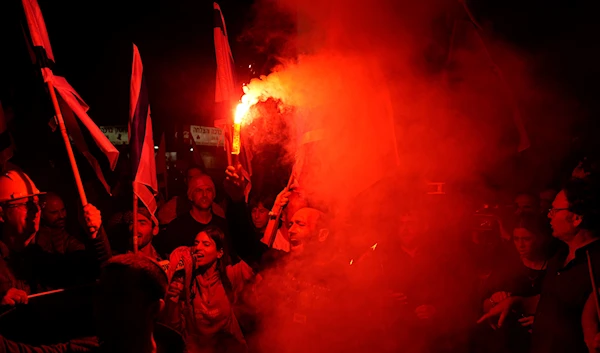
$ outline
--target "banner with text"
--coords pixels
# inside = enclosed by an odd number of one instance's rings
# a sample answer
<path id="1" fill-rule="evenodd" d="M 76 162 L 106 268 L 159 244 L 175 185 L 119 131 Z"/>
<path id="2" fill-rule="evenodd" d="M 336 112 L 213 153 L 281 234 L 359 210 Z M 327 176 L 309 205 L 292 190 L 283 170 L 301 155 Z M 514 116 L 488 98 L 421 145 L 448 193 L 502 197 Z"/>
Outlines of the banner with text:
<path id="1" fill-rule="evenodd" d="M 121 126 L 101 126 L 99 127 L 102 132 L 109 140 L 113 145 L 124 145 L 128 144 L 128 128 L 126 124 Z"/>

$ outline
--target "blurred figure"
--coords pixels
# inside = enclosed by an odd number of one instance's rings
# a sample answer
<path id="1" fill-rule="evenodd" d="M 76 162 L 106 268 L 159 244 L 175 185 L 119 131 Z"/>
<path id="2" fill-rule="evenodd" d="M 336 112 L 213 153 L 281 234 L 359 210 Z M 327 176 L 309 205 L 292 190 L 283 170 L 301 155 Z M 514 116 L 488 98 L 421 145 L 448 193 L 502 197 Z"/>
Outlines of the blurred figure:
<path id="1" fill-rule="evenodd" d="M 114 353 L 129 353 L 133 352 L 146 353 L 157 353 L 157 346 L 154 335 L 155 325 L 165 304 L 163 298 L 165 297 L 168 284 L 166 275 L 160 266 L 152 260 L 140 255 L 127 254 L 113 257 L 103 268 L 101 273 L 95 305 L 95 317 L 97 321 L 98 334 L 101 344 L 100 351 Z M 161 352 L 160 346 L 158 352 Z"/>
<path id="2" fill-rule="evenodd" d="M 520 193 L 515 199 L 515 214 L 517 217 L 526 214 L 535 214 L 539 213 L 539 208 L 540 202 L 536 196 L 532 194 L 526 193 Z"/>
<path id="3" fill-rule="evenodd" d="M 377 271 L 382 292 L 387 296 L 384 312 L 384 319 L 391 332 L 403 332 L 395 336 L 395 350 L 401 350 L 405 352 L 424 352 L 443 351 L 441 342 L 444 323 L 451 307 L 445 298 L 452 295 L 446 282 L 445 270 L 449 269 L 447 262 L 449 260 L 431 237 L 428 220 L 423 213 L 412 211 L 398 215 L 397 231 L 387 244 L 383 243 L 378 246 L 381 272 Z"/>
<path id="4" fill-rule="evenodd" d="M 167 225 L 178 217 L 187 213 L 192 209 L 192 205 L 187 197 L 175 196 L 161 206 L 158 210 L 157 215 L 160 225 Z M 190 180 L 200 176 L 205 175 L 200 167 L 196 166 L 190 166 L 185 173 L 184 181 L 187 191 Z M 212 211 L 221 218 L 225 218 L 225 213 L 221 207 L 216 203 L 212 203 Z"/>
<path id="5" fill-rule="evenodd" d="M 468 245 L 468 251 L 473 264 L 473 269 L 477 278 L 478 286 L 478 301 L 482 296 L 488 280 L 494 268 L 503 265 L 508 259 L 517 260 L 511 235 L 507 230 L 497 208 L 484 205 L 485 206 L 478 210 L 474 214 L 472 227 L 470 231 L 471 235 L 470 239 L 471 241 Z"/>
<path id="6" fill-rule="evenodd" d="M 139 254 L 143 255 L 155 261 L 161 261 L 161 258 L 157 251 L 153 248 L 152 242 L 153 238 L 159 233 L 159 229 L 158 224 L 156 224 L 150 212 L 147 208 L 139 206 L 137 210 L 138 215 L 137 220 L 137 226 L 138 248 Z M 130 217 L 129 231 L 132 233 L 134 228 L 133 225 L 133 217 Z M 133 240 L 130 235 L 130 244 L 132 250 L 133 248 Z"/>
<path id="7" fill-rule="evenodd" d="M 546 189 L 548 190 L 541 191 L 539 196 L 540 202 L 540 213 L 546 216 L 548 211 L 552 208 L 552 203 L 556 196 L 558 192 L 556 190 L 550 189 Z"/>
<path id="8" fill-rule="evenodd" d="M 45 197 L 45 205 L 42 209 L 41 216 L 41 224 L 40 229 L 36 236 L 36 242 L 45 252 L 52 253 L 63 254 L 76 251 L 85 250 L 85 245 L 75 237 L 68 233 L 65 228 L 66 224 L 67 213 L 62 199 L 56 193 L 47 193 Z"/>

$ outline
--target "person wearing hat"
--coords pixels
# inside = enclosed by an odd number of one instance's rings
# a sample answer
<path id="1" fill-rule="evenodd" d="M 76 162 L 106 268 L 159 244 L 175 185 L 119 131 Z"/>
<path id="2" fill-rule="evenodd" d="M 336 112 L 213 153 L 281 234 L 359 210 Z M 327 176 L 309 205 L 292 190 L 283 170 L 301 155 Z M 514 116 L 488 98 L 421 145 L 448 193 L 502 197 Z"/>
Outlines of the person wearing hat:
<path id="1" fill-rule="evenodd" d="M 99 264 L 110 258 L 110 247 L 103 230 L 100 211 L 90 203 L 83 207 L 83 216 L 87 232 L 90 237 L 88 247 L 94 250 L 95 258 L 85 251 L 79 251 L 64 255 L 45 253 L 35 242 L 35 236 L 39 229 L 41 210 L 44 206 L 43 199 L 44 193 L 40 191 L 26 174 L 20 171 L 12 170 L 0 175 L 0 223 L 2 230 L 0 237 L 0 291 L 1 305 L 12 305 L 26 303 L 28 294 L 52 288 L 63 288 L 67 286 L 84 283 L 93 280 L 99 269 Z"/>
<path id="2" fill-rule="evenodd" d="M 139 254 L 140 254 L 159 262 L 161 261 L 161 257 L 152 245 L 152 239 L 159 233 L 159 227 L 156 220 L 147 208 L 143 207 L 138 207 L 137 214 L 138 212 L 137 225 L 138 248 Z M 129 232 L 133 232 L 133 217 L 131 217 L 129 228 Z M 134 241 L 130 236 L 130 242 Z"/>

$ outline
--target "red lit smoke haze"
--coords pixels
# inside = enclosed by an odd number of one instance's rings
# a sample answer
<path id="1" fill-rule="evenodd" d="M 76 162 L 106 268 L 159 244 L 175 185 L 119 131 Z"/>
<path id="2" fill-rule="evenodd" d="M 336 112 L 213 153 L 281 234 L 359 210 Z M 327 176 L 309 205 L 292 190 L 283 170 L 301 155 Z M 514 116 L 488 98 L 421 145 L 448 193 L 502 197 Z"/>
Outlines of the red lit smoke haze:
<path id="1" fill-rule="evenodd" d="M 318 152 L 311 155 L 312 162 L 305 162 L 303 170 L 312 181 L 304 186 L 324 200 L 343 204 L 383 176 L 391 173 L 436 181 L 458 180 L 479 183 L 482 175 L 517 153 L 518 135 L 513 119 L 511 97 L 516 97 L 521 114 L 530 132 L 540 120 L 532 116 L 548 116 L 550 100 L 556 106 L 556 98 L 534 84 L 530 73 L 534 71 L 527 58 L 488 38 L 484 38 L 493 57 L 509 68 L 501 70 L 510 90 L 505 89 L 461 5 L 452 1 L 427 1 L 423 2 L 381 1 L 369 5 L 359 1 L 335 1 L 287 0 L 256 5 L 258 24 L 250 28 L 261 28 L 260 34 L 273 33 L 265 42 L 280 40 L 286 35 L 280 19 L 297 18 L 297 34 L 289 36 L 280 50 L 282 63 L 268 76 L 252 80 L 245 89 L 248 95 L 262 99 L 273 98 L 280 100 L 282 109 L 294 108 L 297 112 L 290 131 L 281 132 L 291 156 L 300 150 L 298 144 L 304 132 L 323 128 L 325 138 L 318 143 Z M 253 142 L 259 146 L 264 137 L 259 134 Z M 288 55 L 295 51 L 298 55 L 294 58 Z M 269 27 L 270 18 L 276 24 Z M 451 40 L 455 18 L 454 36 Z"/>
<path id="2" fill-rule="evenodd" d="M 553 141 L 560 130 L 569 127 L 558 118 L 566 105 L 553 93 L 534 80 L 535 66 L 530 59 L 490 36 L 484 39 L 492 56 L 501 68 L 510 90 L 505 89 L 461 5 L 452 1 L 350 1 L 282 0 L 255 5 L 257 23 L 250 30 L 260 28 L 262 33 L 273 33 L 267 40 L 288 38 L 281 50 L 280 64 L 268 76 L 252 80 L 245 88 L 246 94 L 263 101 L 271 97 L 279 101 L 279 108 L 294 121 L 280 136 L 291 158 L 302 149 L 299 142 L 307 131 L 322 130 L 323 138 L 312 146 L 304 159 L 300 183 L 310 202 L 326 206 L 334 220 L 336 232 L 335 242 L 360 254 L 376 242 L 382 246 L 397 230 L 397 217 L 409 210 L 422 213 L 431 233 L 440 236 L 429 240 L 454 246 L 465 237 L 455 226 L 475 210 L 472 198 L 483 195 L 486 187 L 482 177 L 517 154 L 518 138 L 510 95 L 515 96 L 529 132 L 551 122 L 555 130 L 535 131 L 534 143 Z M 454 309 L 461 314 L 462 325 L 473 323 L 468 315 L 479 303 L 466 303 L 461 273 L 457 273 L 449 287 L 436 289 L 459 295 Z M 442 196 L 438 199 L 426 194 L 426 181 L 443 181 L 470 185 L 466 193 Z M 270 18 L 296 18 L 297 33 L 286 37 L 281 27 L 268 27 Z M 381 324 L 383 318 L 356 312 L 356 318 L 370 328 Z M 373 295 L 371 288 L 363 288 L 351 293 L 357 302 Z M 255 134 L 253 143 L 259 146 L 266 135 Z M 449 247 L 447 251 L 457 256 L 461 249 Z M 352 308 L 341 305 L 338 312 L 352 312 Z M 344 291 L 333 295 L 342 298 L 351 294 Z M 338 347 L 340 351 L 353 351 L 353 347 Z M 445 322 L 459 328 L 460 322 Z M 397 274 L 387 273 L 390 282 Z"/>

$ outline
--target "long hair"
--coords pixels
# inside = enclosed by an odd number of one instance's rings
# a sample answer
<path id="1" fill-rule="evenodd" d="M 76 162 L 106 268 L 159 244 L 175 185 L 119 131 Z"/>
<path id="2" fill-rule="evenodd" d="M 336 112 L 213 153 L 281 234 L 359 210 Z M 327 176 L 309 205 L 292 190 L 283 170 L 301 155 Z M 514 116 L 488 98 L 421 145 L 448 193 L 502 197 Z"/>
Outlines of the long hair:
<path id="1" fill-rule="evenodd" d="M 223 252 L 222 258 L 217 259 L 217 263 L 216 268 L 219 273 L 220 278 L 222 284 L 232 305 L 234 300 L 233 293 L 233 289 L 232 284 L 227 275 L 227 268 L 231 263 L 230 250 L 229 252 L 228 243 L 222 230 L 215 226 L 209 226 L 199 233 L 205 232 L 215 243 L 216 249 Z"/>

